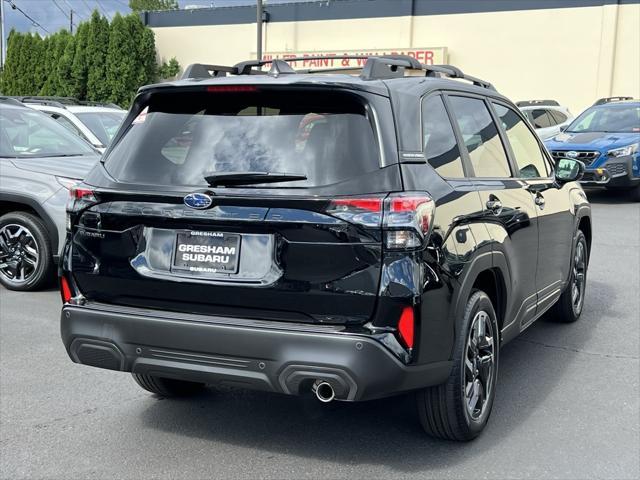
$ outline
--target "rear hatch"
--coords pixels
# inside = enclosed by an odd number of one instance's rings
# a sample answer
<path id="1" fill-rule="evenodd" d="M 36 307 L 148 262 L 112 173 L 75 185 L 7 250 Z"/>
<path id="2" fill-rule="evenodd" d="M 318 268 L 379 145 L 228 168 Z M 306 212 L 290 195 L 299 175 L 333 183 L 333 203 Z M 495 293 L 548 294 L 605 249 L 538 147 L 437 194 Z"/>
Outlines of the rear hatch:
<path id="1" fill-rule="evenodd" d="M 230 85 L 155 92 L 133 108 L 141 112 L 86 182 L 96 186 L 77 191 L 72 216 L 72 271 L 77 287 L 89 301 L 256 319 L 329 323 L 363 323 L 372 316 L 376 305 L 382 258 L 381 224 L 383 200 L 389 192 L 401 190 L 400 173 L 389 140 L 380 137 L 379 116 L 391 118 L 388 98 L 372 94 L 334 89 L 275 88 Z"/>

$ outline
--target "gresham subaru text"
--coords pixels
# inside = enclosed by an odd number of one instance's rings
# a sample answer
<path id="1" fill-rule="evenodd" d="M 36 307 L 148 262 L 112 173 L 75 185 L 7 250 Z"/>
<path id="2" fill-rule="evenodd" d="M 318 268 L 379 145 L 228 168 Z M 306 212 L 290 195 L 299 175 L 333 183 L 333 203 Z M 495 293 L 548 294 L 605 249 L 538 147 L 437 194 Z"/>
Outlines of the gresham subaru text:
<path id="1" fill-rule="evenodd" d="M 591 209 L 578 181 L 585 167 L 575 159 L 552 159 L 515 105 L 485 81 L 466 75 L 453 66 L 426 66 L 407 56 L 369 57 L 360 74 L 295 72 L 286 61 L 246 62 L 230 67 L 191 65 L 184 80 L 142 88 L 110 148 L 82 184 L 73 188 L 68 206 L 69 228 L 60 268 L 62 297 L 61 334 L 73 362 L 131 373 L 142 388 L 160 395 L 187 395 L 207 385 L 231 385 L 295 395 L 312 391 L 320 401 L 358 401 L 411 392 L 415 397 L 419 419 L 426 432 L 441 439 L 470 440 L 478 435 L 487 423 L 496 393 L 500 347 L 545 314 L 561 323 L 578 320 L 583 307 L 591 239 Z M 270 65 L 268 73 L 256 68 Z"/>

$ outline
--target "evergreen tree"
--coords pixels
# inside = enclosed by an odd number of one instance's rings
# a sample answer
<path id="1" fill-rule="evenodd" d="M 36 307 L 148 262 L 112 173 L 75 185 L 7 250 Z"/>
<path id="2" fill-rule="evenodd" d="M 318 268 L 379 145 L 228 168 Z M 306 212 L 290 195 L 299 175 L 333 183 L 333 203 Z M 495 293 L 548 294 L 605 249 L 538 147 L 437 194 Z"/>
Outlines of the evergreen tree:
<path id="1" fill-rule="evenodd" d="M 71 75 L 73 82 L 73 96 L 79 99 L 85 99 L 87 94 L 88 57 L 87 56 L 87 45 L 89 34 L 89 23 L 83 22 L 78 25 L 75 40 L 75 51 L 71 71 Z"/>
<path id="2" fill-rule="evenodd" d="M 61 78 L 60 73 L 59 65 L 65 53 L 67 45 L 72 40 L 72 36 L 67 30 L 62 30 L 51 36 L 47 51 L 47 78 L 40 92 L 40 95 L 55 96 L 62 96 L 66 94 L 65 79 Z"/>
<path id="3" fill-rule="evenodd" d="M 110 90 L 106 80 L 106 58 L 110 40 L 110 28 L 108 20 L 100 15 L 97 11 L 94 11 L 89 24 L 86 54 L 88 71 L 87 78 L 87 92 L 86 96 L 88 100 L 105 101 L 108 99 Z"/>
<path id="4" fill-rule="evenodd" d="M 174 9 L 178 9 L 178 5 L 177 0 L 129 0 L 129 6 L 133 12 L 150 11 L 167 10 Z"/>
<path id="5" fill-rule="evenodd" d="M 158 74 L 159 80 L 163 80 L 170 79 L 176 76 L 180 71 L 180 66 L 178 62 L 175 57 L 172 57 L 168 63 L 163 62 L 162 66 L 158 68 Z"/>
<path id="6" fill-rule="evenodd" d="M 23 34 L 20 33 L 13 29 L 12 29 L 8 36 L 7 49 L 7 56 L 5 62 L 2 79 L 1 92 L 6 95 L 18 95 L 20 94 L 18 85 L 20 69 L 19 68 L 19 57 L 23 38 Z"/>
<path id="7" fill-rule="evenodd" d="M 34 95 L 38 95 L 46 79 L 47 75 L 45 64 L 46 62 L 45 40 L 38 34 L 34 34 L 34 43 L 31 58 L 34 66 L 33 69 L 33 82 L 31 92 Z"/>
<path id="8" fill-rule="evenodd" d="M 72 69 L 74 60 L 75 46 L 75 37 L 70 35 L 69 35 L 65 42 L 64 48 L 58 62 L 57 68 L 58 80 L 57 94 L 61 96 L 73 96 L 74 92 L 74 81 L 72 75 Z"/>

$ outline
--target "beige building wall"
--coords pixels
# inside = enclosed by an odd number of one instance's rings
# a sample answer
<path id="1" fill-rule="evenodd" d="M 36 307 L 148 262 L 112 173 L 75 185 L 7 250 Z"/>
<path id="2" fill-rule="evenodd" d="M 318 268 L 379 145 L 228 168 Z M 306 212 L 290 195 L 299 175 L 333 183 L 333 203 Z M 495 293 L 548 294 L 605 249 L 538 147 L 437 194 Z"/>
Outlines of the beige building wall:
<path id="1" fill-rule="evenodd" d="M 447 47 L 448 62 L 468 73 L 494 83 L 500 92 L 514 100 L 551 98 L 556 99 L 577 114 L 600 97 L 618 95 L 640 96 L 640 3 L 591 7 L 406 17 L 266 23 L 264 27 L 264 52 L 376 49 L 422 47 Z M 191 63 L 230 64 L 250 58 L 255 50 L 255 24 L 154 28 L 159 56 L 165 60 L 175 56 L 183 67 Z"/>

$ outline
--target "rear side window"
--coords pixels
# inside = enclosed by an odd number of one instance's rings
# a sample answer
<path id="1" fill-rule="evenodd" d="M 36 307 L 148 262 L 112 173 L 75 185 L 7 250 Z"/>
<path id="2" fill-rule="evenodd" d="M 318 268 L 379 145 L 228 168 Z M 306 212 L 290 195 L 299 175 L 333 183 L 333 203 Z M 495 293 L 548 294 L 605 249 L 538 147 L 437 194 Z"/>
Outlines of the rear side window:
<path id="1" fill-rule="evenodd" d="M 119 181 L 135 183 L 184 186 L 207 186 L 204 176 L 226 172 L 261 172 L 305 175 L 308 179 L 271 185 L 277 187 L 315 187 L 335 184 L 378 169 L 380 164 L 377 142 L 367 108 L 360 97 L 342 92 L 308 93 L 284 90 L 253 90 L 249 87 L 240 92 L 230 89 L 200 92 L 178 92 L 156 93 L 151 99 L 146 112 L 134 121 L 123 138 L 113 149 L 106 160 L 105 168 Z"/>
<path id="2" fill-rule="evenodd" d="M 525 124 L 514 110 L 499 104 L 493 104 L 505 130 L 519 169 L 521 177 L 526 178 L 546 177 L 549 173 L 539 144 L 534 135 Z"/>
<path id="3" fill-rule="evenodd" d="M 554 119 L 556 124 L 560 124 L 566 122 L 568 118 L 565 114 L 559 111 L 555 110 L 550 110 L 549 112 L 552 116 Z"/>
<path id="4" fill-rule="evenodd" d="M 441 97 L 437 95 L 427 98 L 422 104 L 423 138 L 424 151 L 427 160 L 440 176 L 448 178 L 464 178 L 464 171 L 460 153 L 452 127 Z"/>
<path id="5" fill-rule="evenodd" d="M 454 114 L 464 140 L 476 177 L 501 178 L 512 176 L 505 150 L 498 133 L 498 129 L 492 118 L 483 100 L 473 98 L 453 96 L 450 99 Z"/>
<path id="6" fill-rule="evenodd" d="M 553 126 L 557 123 L 548 115 L 547 110 L 543 109 L 535 109 L 530 112 L 532 123 L 535 128 L 545 128 Z"/>

